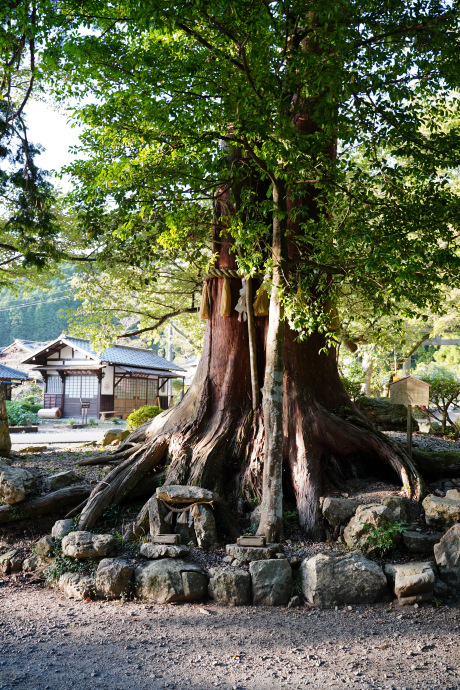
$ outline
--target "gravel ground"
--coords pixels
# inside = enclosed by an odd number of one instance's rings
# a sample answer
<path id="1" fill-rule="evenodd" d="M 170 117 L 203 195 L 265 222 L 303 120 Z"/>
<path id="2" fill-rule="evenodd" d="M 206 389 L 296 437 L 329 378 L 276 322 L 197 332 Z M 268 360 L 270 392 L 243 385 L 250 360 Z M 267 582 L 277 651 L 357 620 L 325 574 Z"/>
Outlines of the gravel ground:
<path id="1" fill-rule="evenodd" d="M 460 452 L 460 442 L 452 440 L 440 438 L 432 435 L 413 433 L 413 447 L 429 452 L 442 452 L 451 451 Z M 406 444 L 406 433 L 401 432 L 385 431 L 384 433 L 389 436 L 394 440 Z"/>
<path id="2" fill-rule="evenodd" d="M 0 685 L 1 689 L 46 690 L 108 688 L 112 690 L 137 690 L 164 688 L 204 690 L 208 688 L 270 690 L 276 688 L 404 688 L 456 690 L 460 689 L 459 606 L 391 608 L 388 604 L 321 610 L 311 608 L 289 609 L 258 607 L 224 608 L 214 604 L 148 605 L 136 602 L 76 602 L 65 599 L 57 592 L 35 585 L 20 585 L 11 579 L 0 591 Z"/>

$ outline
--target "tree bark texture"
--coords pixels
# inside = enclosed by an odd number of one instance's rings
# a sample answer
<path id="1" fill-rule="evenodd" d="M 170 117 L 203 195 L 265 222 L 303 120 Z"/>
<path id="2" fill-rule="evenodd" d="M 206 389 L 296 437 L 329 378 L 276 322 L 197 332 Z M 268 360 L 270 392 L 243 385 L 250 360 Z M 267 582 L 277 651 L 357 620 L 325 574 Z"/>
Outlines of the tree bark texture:
<path id="1" fill-rule="evenodd" d="M 283 491 L 282 478 L 284 437 L 283 432 L 283 387 L 284 365 L 284 339 L 285 327 L 283 306 L 280 299 L 280 290 L 282 283 L 283 260 L 285 259 L 286 227 L 286 191 L 283 183 L 273 184 L 273 197 L 274 207 L 272 253 L 273 267 L 266 351 L 266 361 L 263 394 L 263 414 L 265 434 L 261 518 L 257 534 L 264 534 L 269 542 L 281 541 L 283 537 Z"/>
<path id="2" fill-rule="evenodd" d="M 219 306 L 223 279 L 213 278 L 209 283 L 211 299 L 211 314 L 207 325 L 203 353 L 193 383 L 181 402 L 138 429 L 129 438 L 129 442 L 141 443 L 132 459 L 123 457 L 112 478 L 110 474 L 95 488 L 91 499 L 98 507 L 95 513 L 85 508 L 81 527 L 89 528 L 109 502 L 117 502 L 125 496 L 121 474 L 129 470 L 138 483 L 152 472 L 153 462 L 166 468 L 165 484 L 200 485 L 216 492 L 221 500 L 217 509 L 217 524 L 226 531 L 228 514 L 236 515 L 242 496 L 261 498 L 265 437 L 262 409 L 253 412 L 247 323 L 240 321 L 234 309 L 242 282 L 238 279 L 229 279 L 232 295 L 232 315 L 221 318 Z M 322 522 L 319 505 L 325 482 L 337 484 L 357 473 L 375 477 L 385 468 L 405 486 L 407 495 L 420 498 L 424 482 L 403 449 L 373 427 L 353 405 L 341 383 L 333 350 L 325 350 L 325 340 L 319 333 L 300 343 L 286 324 L 284 338 L 282 478 L 285 496 L 297 505 L 300 523 L 307 535 L 314 538 L 322 537 Z M 264 379 L 268 317 L 255 317 L 259 382 Z"/>

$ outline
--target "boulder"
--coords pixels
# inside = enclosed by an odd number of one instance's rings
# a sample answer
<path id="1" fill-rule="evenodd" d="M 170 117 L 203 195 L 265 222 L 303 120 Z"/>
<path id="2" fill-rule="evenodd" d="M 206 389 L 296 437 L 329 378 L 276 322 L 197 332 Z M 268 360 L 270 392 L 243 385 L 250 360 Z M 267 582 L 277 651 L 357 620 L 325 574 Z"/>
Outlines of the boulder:
<path id="1" fill-rule="evenodd" d="M 458 591 L 460 590 L 460 524 L 456 524 L 448 530 L 448 531 L 441 539 L 439 543 L 435 545 L 434 552 L 441 579 L 449 586 Z"/>
<path id="2" fill-rule="evenodd" d="M 112 535 L 108 534 L 95 534 L 85 531 L 76 531 L 70 533 L 63 538 L 62 543 L 62 551 L 64 555 L 77 559 L 90 558 L 102 558 L 108 556 L 113 550 L 115 545 L 115 541 Z"/>
<path id="3" fill-rule="evenodd" d="M 29 471 L 18 467 L 14 467 L 0 460 L 0 498 L 5 504 L 12 505 L 18 503 L 24 500 L 32 488 L 35 478 Z"/>
<path id="4" fill-rule="evenodd" d="M 45 482 L 46 488 L 49 491 L 55 491 L 70 485 L 78 481 L 79 479 L 78 475 L 76 474 L 74 470 L 69 470 L 54 474 L 48 477 Z"/>
<path id="5" fill-rule="evenodd" d="M 121 442 L 129 436 L 131 432 L 129 430 L 111 429 L 106 432 L 102 440 L 102 446 L 106 446 L 112 444 L 116 440 Z"/>
<path id="6" fill-rule="evenodd" d="M 0 573 L 6 575 L 11 572 L 11 561 L 17 556 L 18 550 L 12 549 L 0 555 Z"/>
<path id="7" fill-rule="evenodd" d="M 455 524 L 460 522 L 460 501 L 452 498 L 429 495 L 423 501 L 422 505 L 425 511 L 425 518 L 428 525 L 445 531 Z"/>
<path id="8" fill-rule="evenodd" d="M 322 511 L 323 515 L 329 524 L 333 527 L 347 524 L 348 522 L 353 516 L 359 504 L 354 500 L 342 498 L 326 497 L 323 502 L 322 507 Z"/>
<path id="9" fill-rule="evenodd" d="M 103 598 L 112 599 L 122 597 L 126 597 L 129 593 L 132 578 L 135 569 L 125 561 L 121 559 L 104 559 L 100 561 L 96 574 L 95 582 L 97 594 Z"/>
<path id="10" fill-rule="evenodd" d="M 170 533 L 170 525 L 165 522 L 165 518 L 168 512 L 165 506 L 154 496 L 148 501 L 150 536 L 153 537 L 160 534 Z"/>
<path id="11" fill-rule="evenodd" d="M 55 545 L 54 539 L 50 535 L 46 535 L 37 542 L 35 546 L 35 551 L 36 555 L 40 558 L 52 558 Z"/>
<path id="12" fill-rule="evenodd" d="M 216 568 L 210 569 L 209 573 L 210 577 L 208 589 L 209 596 L 219 603 L 230 606 L 247 605 L 251 603 L 251 579 L 249 573 L 245 570 L 233 568 Z"/>
<path id="13" fill-rule="evenodd" d="M 394 520 L 394 516 L 390 509 L 383 505 L 377 504 L 370 504 L 366 505 L 359 505 L 354 516 L 345 528 L 344 533 L 344 538 L 348 547 L 361 549 L 365 551 L 370 552 L 372 548 L 368 541 L 369 533 L 368 526 L 379 528 L 383 528 L 387 522 Z"/>
<path id="14" fill-rule="evenodd" d="M 446 491 L 446 495 L 445 496 L 446 498 L 451 500 L 460 501 L 460 491 L 457 489 L 450 489 Z"/>
<path id="15" fill-rule="evenodd" d="M 228 544 L 226 547 L 227 554 L 240 563 L 247 563 L 249 562 L 275 558 L 275 554 L 281 551 L 282 547 L 278 544 L 269 544 L 264 547 L 239 546 L 238 544 Z"/>
<path id="16" fill-rule="evenodd" d="M 271 606 L 286 605 L 290 598 L 292 586 L 292 570 L 288 561 L 285 559 L 281 560 L 271 560 L 251 561 L 249 567 L 252 584 L 252 595 L 254 604 L 267 605 Z"/>
<path id="17" fill-rule="evenodd" d="M 156 493 L 156 498 L 161 501 L 165 501 L 168 503 L 192 503 L 198 501 L 213 501 L 217 499 L 214 493 L 206 489 L 197 486 L 179 485 L 170 485 L 157 488 Z"/>
<path id="18" fill-rule="evenodd" d="M 381 503 L 385 506 L 392 512 L 393 516 L 392 520 L 399 521 L 407 521 L 407 512 L 405 503 L 405 499 L 401 496 L 391 495 L 382 499 Z"/>
<path id="19" fill-rule="evenodd" d="M 10 563 L 10 572 L 18 572 L 22 570 L 23 564 L 23 559 L 20 555 L 16 555 L 11 558 Z"/>
<path id="20" fill-rule="evenodd" d="M 200 505 L 196 505 L 192 508 L 193 522 L 197 541 L 199 548 L 208 549 L 217 546 L 218 542 L 216 526 L 214 515 L 210 506 L 205 504 Z"/>
<path id="21" fill-rule="evenodd" d="M 190 551 L 189 547 L 184 545 L 171 545 L 163 544 L 143 543 L 140 548 L 140 554 L 150 560 L 154 560 L 162 558 L 185 558 L 189 555 Z"/>
<path id="22" fill-rule="evenodd" d="M 332 554 L 321 553 L 302 562 L 300 568 L 302 591 L 305 598 L 309 603 L 321 606 L 352 604 L 369 604 L 380 600 L 388 593 L 387 580 L 381 567 L 376 563 L 368 559 L 360 551 L 349 554 L 340 553 Z"/>
<path id="23" fill-rule="evenodd" d="M 137 567 L 135 571 L 136 592 L 139 597 L 149 602 L 161 604 L 176 601 L 189 601 L 201 599 L 206 595 L 208 581 L 205 574 L 200 567 L 192 563 L 175 559 L 163 559 L 154 561 L 149 561 Z"/>
<path id="24" fill-rule="evenodd" d="M 362 396 L 354 403 L 374 425 L 384 430 L 401 431 L 405 432 L 407 428 L 407 410 L 405 405 L 391 403 L 389 398 L 371 398 Z M 417 430 L 418 426 L 417 421 L 413 417 L 413 428 Z"/>
<path id="25" fill-rule="evenodd" d="M 94 577 L 88 576 L 81 573 L 73 572 L 66 572 L 59 578 L 58 587 L 67 597 L 79 600 L 84 600 L 94 598 L 96 589 L 95 581 Z"/>
<path id="26" fill-rule="evenodd" d="M 385 573 L 392 588 L 400 604 L 411 604 L 430 600 L 433 595 L 433 589 L 436 579 L 436 575 L 430 562 L 413 562 L 402 564 L 385 564 Z"/>
<path id="27" fill-rule="evenodd" d="M 438 543 L 443 535 L 443 532 L 438 532 L 429 534 L 406 530 L 402 533 L 402 537 L 405 548 L 412 553 L 426 553 L 432 554 L 434 545 Z"/>
<path id="28" fill-rule="evenodd" d="M 40 566 L 40 561 L 38 557 L 36 556 L 30 556 L 23 561 L 23 565 L 22 568 L 24 572 L 33 572 L 37 570 Z"/>
<path id="29" fill-rule="evenodd" d="M 74 528 L 74 522 L 70 519 L 60 520 L 56 521 L 53 527 L 51 533 L 52 537 L 56 539 L 61 539 L 65 536 L 72 532 Z"/>

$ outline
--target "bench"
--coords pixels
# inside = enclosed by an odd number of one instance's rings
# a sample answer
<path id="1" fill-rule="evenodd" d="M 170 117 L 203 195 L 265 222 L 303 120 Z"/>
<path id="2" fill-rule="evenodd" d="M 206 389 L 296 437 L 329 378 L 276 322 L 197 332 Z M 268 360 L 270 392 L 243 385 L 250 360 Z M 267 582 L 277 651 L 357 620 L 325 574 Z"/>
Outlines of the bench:
<path id="1" fill-rule="evenodd" d="M 105 421 L 108 417 L 116 417 L 123 418 L 123 413 L 118 411 L 113 410 L 111 411 L 104 411 L 99 413 L 101 421 Z"/>

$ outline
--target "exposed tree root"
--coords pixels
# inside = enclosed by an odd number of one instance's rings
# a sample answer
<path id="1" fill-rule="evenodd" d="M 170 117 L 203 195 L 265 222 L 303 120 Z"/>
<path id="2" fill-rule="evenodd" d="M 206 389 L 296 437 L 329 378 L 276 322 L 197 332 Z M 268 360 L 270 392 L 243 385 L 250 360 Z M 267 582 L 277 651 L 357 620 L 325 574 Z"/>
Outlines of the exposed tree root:
<path id="1" fill-rule="evenodd" d="M 132 490 L 141 479 L 160 463 L 167 449 L 167 439 L 161 438 L 155 441 L 145 449 L 137 450 L 131 457 L 124 461 L 107 475 L 104 480 L 95 487 L 84 507 L 79 520 L 79 530 L 86 530 L 93 526 L 105 509 L 111 503 L 120 503 Z"/>
<path id="2" fill-rule="evenodd" d="M 55 513 L 75 504 L 87 499 L 90 491 L 86 485 L 74 485 L 76 486 L 66 487 L 40 497 L 29 500 L 19 504 L 3 506 L 0 507 L 0 524 L 38 517 Z"/>

